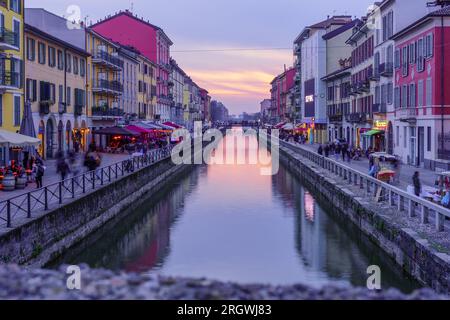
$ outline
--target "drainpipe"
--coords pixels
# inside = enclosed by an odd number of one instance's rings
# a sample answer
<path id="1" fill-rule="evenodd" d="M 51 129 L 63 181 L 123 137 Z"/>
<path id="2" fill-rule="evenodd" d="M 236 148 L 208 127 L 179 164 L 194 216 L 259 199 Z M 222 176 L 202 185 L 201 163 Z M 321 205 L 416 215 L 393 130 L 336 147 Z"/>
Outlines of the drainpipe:
<path id="1" fill-rule="evenodd" d="M 444 68 L 445 66 L 445 58 L 444 53 L 445 55 L 444 42 L 444 17 L 442 14 L 441 19 L 441 135 L 442 133 L 441 140 L 441 151 L 443 154 L 445 145 L 444 140 L 444 112 L 445 84 Z"/>

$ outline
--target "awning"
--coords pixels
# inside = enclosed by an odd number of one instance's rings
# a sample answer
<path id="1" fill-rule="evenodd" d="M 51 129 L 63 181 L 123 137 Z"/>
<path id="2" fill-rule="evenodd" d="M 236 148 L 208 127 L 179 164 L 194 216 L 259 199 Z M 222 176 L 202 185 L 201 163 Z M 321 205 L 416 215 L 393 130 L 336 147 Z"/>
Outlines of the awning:
<path id="1" fill-rule="evenodd" d="M 279 129 L 280 128 L 286 124 L 286 122 L 283 122 L 279 123 L 273 127 Z"/>
<path id="2" fill-rule="evenodd" d="M 108 127 L 100 129 L 92 131 L 93 134 L 105 135 L 120 136 L 139 136 L 139 133 L 137 133 L 122 127 Z"/>
<path id="3" fill-rule="evenodd" d="M 180 129 L 183 127 L 173 122 L 167 121 L 169 122 L 164 122 L 163 124 L 174 128 L 176 129 Z"/>
<path id="4" fill-rule="evenodd" d="M 133 125 L 129 125 L 125 127 L 128 130 L 141 134 L 146 134 L 153 133 L 154 130 L 150 129 L 146 129 L 146 128 Z"/>
<path id="5" fill-rule="evenodd" d="M 36 147 L 38 146 L 42 143 L 39 139 L 28 136 L 0 129 L 0 146 L 5 147 L 13 148 L 18 147 L 16 148 L 31 147 Z"/>
<path id="6" fill-rule="evenodd" d="M 376 129 L 368 131 L 362 134 L 365 136 L 371 136 L 380 134 L 384 134 L 384 131 L 380 130 L 377 130 Z"/>
<path id="7" fill-rule="evenodd" d="M 292 123 L 288 123 L 284 125 L 283 124 L 282 129 L 287 130 L 292 130 L 294 129 L 294 125 Z"/>

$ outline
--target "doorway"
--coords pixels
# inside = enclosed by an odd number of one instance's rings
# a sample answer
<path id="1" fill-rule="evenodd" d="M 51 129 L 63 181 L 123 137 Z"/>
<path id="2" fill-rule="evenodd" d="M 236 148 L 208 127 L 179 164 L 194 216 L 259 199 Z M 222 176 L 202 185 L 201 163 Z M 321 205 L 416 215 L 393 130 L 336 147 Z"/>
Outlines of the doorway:
<path id="1" fill-rule="evenodd" d="M 424 143 L 425 138 L 424 127 L 418 127 L 418 166 L 423 166 L 424 164 L 424 155 L 425 151 L 424 149 L 425 141 Z"/>

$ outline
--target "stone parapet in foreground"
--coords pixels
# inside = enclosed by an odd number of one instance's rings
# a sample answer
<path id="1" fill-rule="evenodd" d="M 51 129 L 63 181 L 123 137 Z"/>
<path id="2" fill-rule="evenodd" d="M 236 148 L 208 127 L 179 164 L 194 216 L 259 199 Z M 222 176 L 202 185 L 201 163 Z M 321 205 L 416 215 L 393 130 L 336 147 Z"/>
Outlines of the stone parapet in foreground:
<path id="1" fill-rule="evenodd" d="M 68 290 L 66 286 L 67 279 L 66 268 L 62 267 L 58 270 L 28 269 L 14 265 L 0 265 L 0 299 L 50 299 L 54 300 L 81 299 L 89 300 L 96 299 L 134 299 L 147 300 L 162 299 L 191 300 L 213 300 L 217 299 L 232 300 L 352 300 L 427 300 L 434 299 L 445 300 L 449 297 L 436 294 L 432 289 L 421 289 L 409 295 L 405 295 L 394 289 L 377 292 L 368 290 L 364 288 L 355 288 L 343 286 L 326 286 L 320 289 L 315 289 L 302 284 L 287 286 L 273 286 L 257 284 L 253 285 L 244 285 L 214 281 L 203 279 L 193 279 L 172 277 L 152 276 L 146 274 L 116 273 L 111 271 L 91 269 L 83 265 L 81 271 L 81 290 Z"/>

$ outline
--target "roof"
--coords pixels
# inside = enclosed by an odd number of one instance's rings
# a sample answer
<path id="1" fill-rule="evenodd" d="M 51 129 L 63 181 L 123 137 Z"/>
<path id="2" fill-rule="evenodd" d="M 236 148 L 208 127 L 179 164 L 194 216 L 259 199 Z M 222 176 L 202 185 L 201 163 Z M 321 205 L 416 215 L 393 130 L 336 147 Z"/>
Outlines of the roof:
<path id="1" fill-rule="evenodd" d="M 356 19 L 352 21 L 330 32 L 329 32 L 322 37 L 324 40 L 328 40 L 333 38 L 350 29 L 354 27 L 359 21 L 359 19 Z"/>
<path id="2" fill-rule="evenodd" d="M 327 19 L 315 24 L 305 27 L 302 32 L 298 35 L 294 42 L 295 43 L 297 43 L 304 40 L 304 37 L 313 29 L 325 29 L 331 26 L 332 25 L 337 25 L 335 24 L 342 25 L 347 24 L 352 18 L 351 16 L 343 15 L 337 15 L 339 16 L 334 16 L 327 18 Z"/>
<path id="3" fill-rule="evenodd" d="M 340 78 L 347 76 L 351 74 L 350 70 L 351 68 L 351 66 L 349 66 L 335 71 L 321 78 L 322 81 L 327 81 L 335 79 Z"/>
<path id="4" fill-rule="evenodd" d="M 85 29 L 87 30 L 86 31 L 106 42 L 108 42 L 114 47 L 117 49 L 118 49 L 122 46 L 120 44 L 116 42 L 109 38 L 107 38 L 102 35 L 94 30 L 90 27 Z"/>
<path id="5" fill-rule="evenodd" d="M 24 31 L 30 33 L 32 33 L 38 36 L 47 40 L 61 45 L 62 46 L 69 48 L 73 51 L 74 51 L 81 55 L 88 57 L 91 54 L 84 50 L 80 49 L 80 48 L 60 39 L 49 34 L 37 28 L 25 23 L 24 26 Z"/>
<path id="6" fill-rule="evenodd" d="M 390 38 L 394 40 L 400 38 L 409 32 L 419 27 L 430 20 L 431 19 L 438 17 L 446 17 L 450 16 L 450 5 L 449 5 L 432 12 L 419 19 L 403 29 Z"/>
<path id="7" fill-rule="evenodd" d="M 169 37 L 164 33 L 163 29 L 153 24 L 151 24 L 147 19 L 147 21 L 142 18 L 139 18 L 127 9 L 124 11 L 120 11 L 114 15 L 110 15 L 104 19 L 99 21 L 94 24 L 93 24 L 89 27 L 94 27 L 108 21 L 118 17 L 121 16 L 127 16 L 132 18 L 151 27 L 152 28 L 162 33 L 165 38 L 170 42 L 170 45 L 173 45 L 173 43 Z"/>

